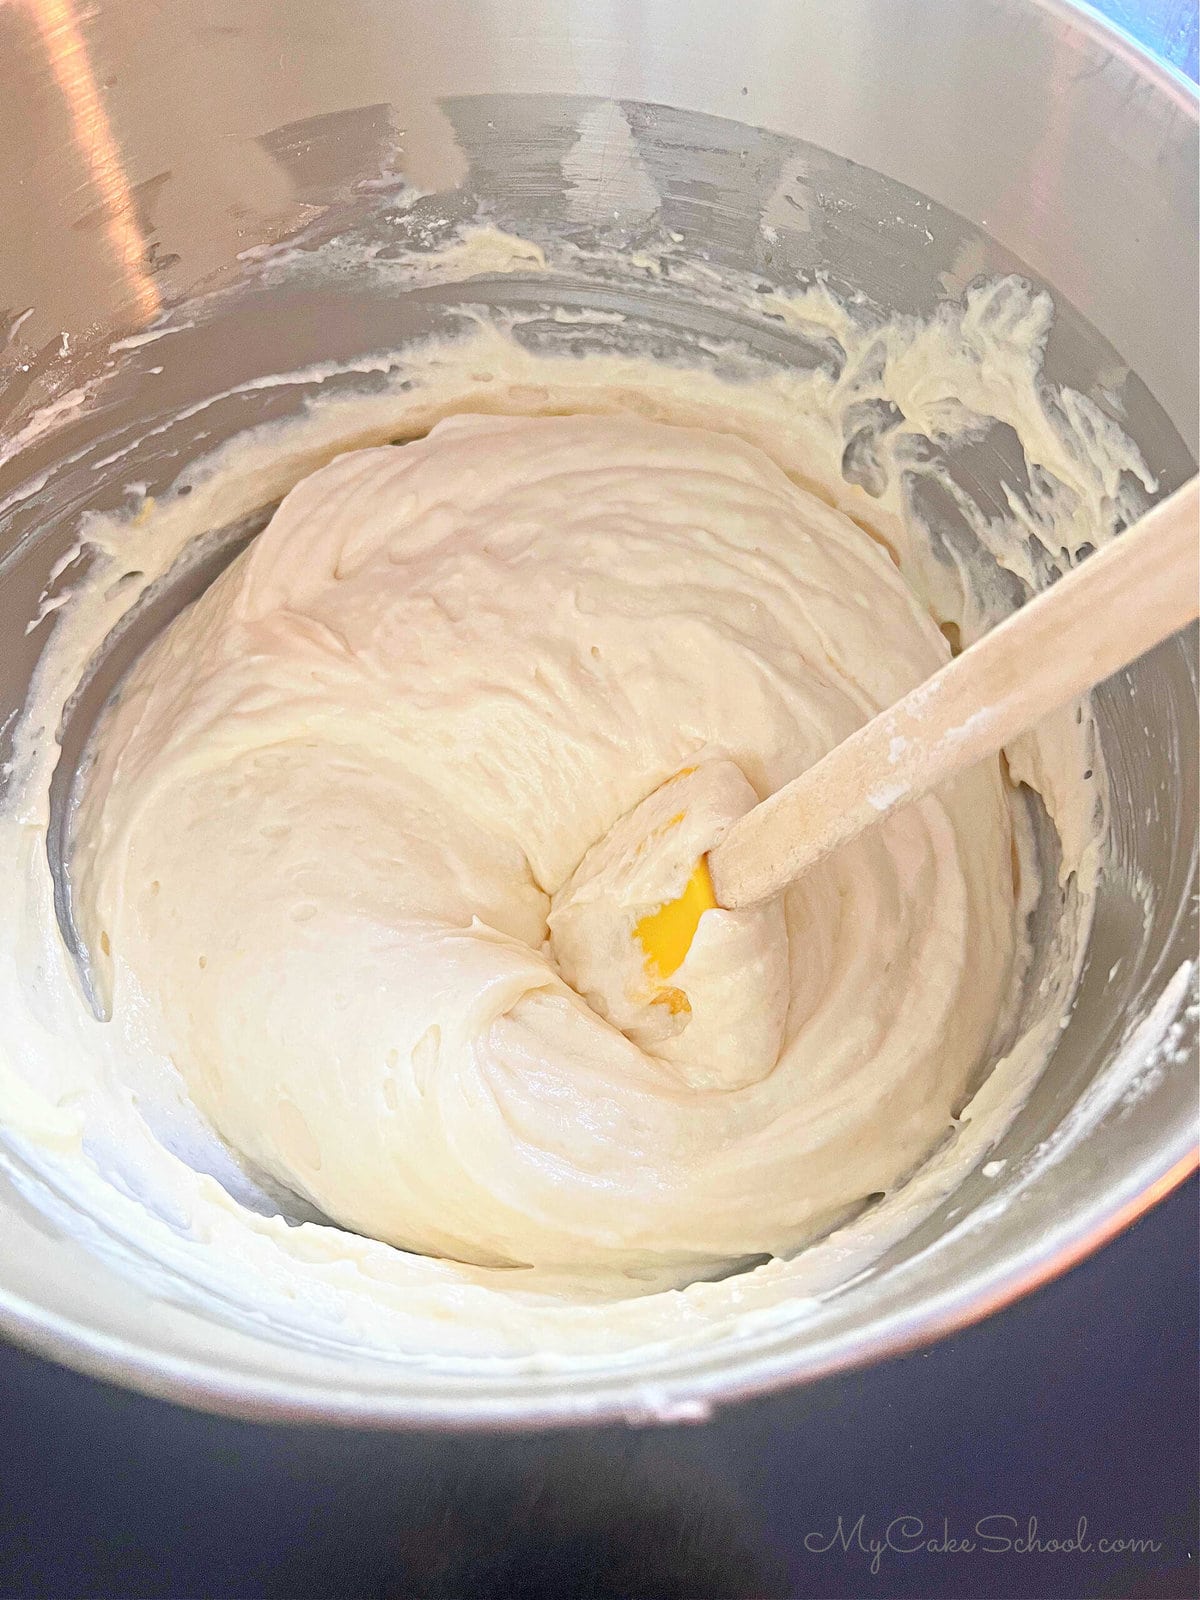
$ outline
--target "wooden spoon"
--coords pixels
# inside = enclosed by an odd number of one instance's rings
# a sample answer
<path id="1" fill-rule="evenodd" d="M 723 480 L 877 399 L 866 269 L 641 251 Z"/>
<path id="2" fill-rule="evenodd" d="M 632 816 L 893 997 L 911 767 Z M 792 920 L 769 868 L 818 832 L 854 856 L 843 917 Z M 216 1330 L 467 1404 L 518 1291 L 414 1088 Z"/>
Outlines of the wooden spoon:
<path id="1" fill-rule="evenodd" d="M 1200 615 L 1199 480 L 1194 477 L 1104 548 L 1045 590 L 886 711 L 880 713 L 802 775 L 737 820 L 698 867 L 684 894 L 638 924 L 636 931 L 654 968 L 665 974 L 679 965 L 705 908 L 739 909 L 770 899 L 830 852 L 1026 732 L 1045 716 L 1130 663 Z"/>

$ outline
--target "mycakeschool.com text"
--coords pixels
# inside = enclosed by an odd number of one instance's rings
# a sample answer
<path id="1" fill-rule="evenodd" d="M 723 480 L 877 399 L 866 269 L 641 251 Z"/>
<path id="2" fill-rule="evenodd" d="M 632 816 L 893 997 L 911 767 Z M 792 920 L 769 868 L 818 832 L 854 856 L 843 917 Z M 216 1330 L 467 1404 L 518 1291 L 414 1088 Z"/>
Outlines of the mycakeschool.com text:
<path id="1" fill-rule="evenodd" d="M 1045 1528 L 1035 1514 L 1022 1517 L 1001 1513 L 991 1513 L 978 1517 L 971 1525 L 956 1529 L 947 1518 L 936 1520 L 910 1514 L 898 1515 L 882 1526 L 869 1527 L 865 1512 L 853 1517 L 839 1516 L 833 1526 L 807 1531 L 803 1545 L 810 1554 L 834 1556 L 859 1555 L 867 1561 L 871 1574 L 878 1574 L 886 1561 L 913 1555 L 1046 1555 L 1109 1555 L 1114 1556 L 1153 1555 L 1162 1551 L 1162 1542 L 1149 1537 L 1094 1530 L 1082 1514 L 1071 1528 Z"/>

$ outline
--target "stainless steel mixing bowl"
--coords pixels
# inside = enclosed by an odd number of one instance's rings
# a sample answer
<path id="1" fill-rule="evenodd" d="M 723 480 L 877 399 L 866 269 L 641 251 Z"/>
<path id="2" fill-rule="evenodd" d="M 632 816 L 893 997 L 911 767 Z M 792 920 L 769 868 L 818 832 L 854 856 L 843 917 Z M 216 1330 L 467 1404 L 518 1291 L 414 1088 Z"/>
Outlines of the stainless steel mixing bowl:
<path id="1" fill-rule="evenodd" d="M 119 505 L 131 467 L 105 471 L 101 445 L 145 436 L 156 419 L 173 419 L 135 459 L 152 492 L 199 448 L 199 425 L 180 422 L 189 405 L 264 373 L 395 346 L 445 323 L 462 301 L 544 296 L 518 279 L 420 294 L 255 279 L 255 248 L 306 228 L 306 241 L 386 224 L 408 231 L 478 214 L 532 239 L 601 240 L 631 252 L 657 228 L 715 267 L 792 285 L 815 276 L 895 310 L 921 312 L 973 275 L 1017 270 L 1052 289 L 1059 315 L 1047 355 L 1048 376 L 1086 391 L 1123 422 L 1168 490 L 1192 471 L 1196 432 L 1196 102 L 1192 89 L 1088 14 L 1056 0 L 610 0 L 601 3 L 354 0 L 333 9 L 309 0 L 22 1 L 0 11 L 3 235 L 0 262 L 5 325 L 0 422 L 8 439 L 37 407 L 56 404 L 51 420 L 0 461 L 0 760 L 44 638 L 25 626 L 84 509 Z M 597 1373 L 433 1376 L 365 1351 L 352 1358 L 238 1322 L 161 1273 L 154 1293 L 48 1222 L 10 1151 L 0 1159 L 0 1327 L 46 1354 L 110 1378 L 215 1409 L 380 1424 L 532 1424 L 569 1420 L 701 1416 L 714 1401 L 814 1376 L 910 1346 L 998 1307 L 1092 1250 L 1176 1183 L 1193 1165 L 1197 1099 L 1182 966 L 1195 955 L 1196 681 L 1194 643 L 1175 640 L 1101 693 L 1099 722 L 1114 789 L 1113 848 L 1078 1001 L 1049 1068 L 993 1156 L 1004 1168 L 974 1173 L 931 1219 L 803 1324 Z M 168 307 L 224 284 L 235 286 L 220 318 L 149 345 L 135 337 Z M 257 397 L 252 418 L 236 396 L 204 412 L 209 436 L 301 406 L 303 382 Z M 697 320 L 666 288 L 637 301 L 645 329 L 669 342 Z M 97 410 L 70 398 L 131 334 Z M 623 291 L 594 277 L 558 290 L 599 306 Z M 400 177 L 434 197 L 387 215 Z M 739 336 L 766 349 L 772 329 L 746 324 Z"/>

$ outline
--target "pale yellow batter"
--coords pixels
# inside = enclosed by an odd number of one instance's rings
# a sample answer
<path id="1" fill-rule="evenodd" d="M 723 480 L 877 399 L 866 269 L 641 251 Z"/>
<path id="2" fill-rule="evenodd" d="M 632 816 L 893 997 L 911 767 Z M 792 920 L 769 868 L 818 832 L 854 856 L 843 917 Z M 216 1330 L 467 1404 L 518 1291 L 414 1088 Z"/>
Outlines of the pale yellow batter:
<path id="1" fill-rule="evenodd" d="M 1008 994 L 1015 935 L 1010 816 L 995 761 L 847 849 L 795 888 L 782 909 L 708 913 L 676 982 L 690 1003 L 657 1038 L 653 1018 L 599 1016 L 606 988 L 622 991 L 621 952 L 590 945 L 596 897 L 650 910 L 671 892 L 650 849 L 639 886 L 620 847 L 564 892 L 581 858 L 633 806 L 684 766 L 732 761 L 728 791 L 706 810 L 679 799 L 686 860 L 712 842 L 714 827 L 786 782 L 947 659 L 948 645 L 884 551 L 850 521 L 792 484 L 758 449 L 714 432 L 587 415 L 539 418 L 455 417 L 415 444 L 347 453 L 297 486 L 248 554 L 141 661 L 106 728 L 80 823 L 77 877 L 91 947 L 110 953 L 114 1011 L 174 1060 L 198 1106 L 232 1147 L 346 1227 L 410 1250 L 484 1265 L 643 1273 L 647 1281 L 679 1285 L 745 1256 L 786 1253 L 907 1173 L 947 1131 Z"/>
<path id="2" fill-rule="evenodd" d="M 780 908 L 706 915 L 676 985 L 686 1005 L 655 1004 L 629 930 L 640 913 L 672 892 L 728 819 L 794 775 L 946 659 L 946 630 L 967 642 L 1012 603 L 1003 568 L 1039 582 L 1037 552 L 1073 552 L 1137 512 L 1138 453 L 1081 395 L 1047 408 L 1039 364 L 1050 305 L 1012 281 L 981 287 L 926 321 L 858 322 L 824 292 L 770 298 L 775 320 L 818 330 L 844 353 L 836 369 L 675 368 L 617 351 L 568 360 L 526 349 L 507 324 L 406 351 L 374 391 L 340 389 L 283 422 L 249 430 L 185 469 L 186 490 L 81 531 L 96 559 L 56 621 L 19 733 L 0 826 L 0 872 L 12 895 L 0 918 L 0 1157 L 30 1175 L 30 1203 L 169 1304 L 192 1293 L 233 1329 L 433 1365 L 639 1368 L 669 1346 L 738 1343 L 821 1314 L 819 1298 L 880 1257 L 987 1158 L 1058 1037 L 1085 947 L 1103 824 L 1103 771 L 1084 713 L 1063 715 L 1006 752 L 1010 778 L 1035 784 L 1057 829 L 1075 907 L 1051 932 L 1034 1001 L 1017 1015 L 1029 957 L 1024 918 L 1038 896 L 1023 811 L 996 762 L 898 816 L 812 871 Z M 154 581 L 193 538 L 291 490 L 269 530 L 143 658 L 100 737 L 73 862 L 86 935 L 113 997 L 111 1023 L 92 1017 L 57 931 L 45 843 L 54 728 L 91 655 L 136 596 L 122 573 Z M 903 492 L 927 439 L 975 439 L 982 418 L 1013 429 L 1031 466 L 1029 501 L 971 523 L 982 556 L 933 550 Z M 883 404 L 904 419 L 877 442 L 878 480 L 870 493 L 845 479 L 843 459 L 862 407 Z M 635 856 L 642 802 L 672 823 L 662 849 Z M 475 255 L 419 269 L 469 276 Z M 489 272 L 506 241 L 487 234 Z"/>

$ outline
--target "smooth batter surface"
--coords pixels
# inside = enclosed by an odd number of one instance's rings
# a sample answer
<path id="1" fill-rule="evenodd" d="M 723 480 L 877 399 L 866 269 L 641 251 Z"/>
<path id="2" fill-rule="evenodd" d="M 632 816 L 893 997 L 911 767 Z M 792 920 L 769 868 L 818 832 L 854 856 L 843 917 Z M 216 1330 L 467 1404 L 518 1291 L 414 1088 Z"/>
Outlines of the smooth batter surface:
<path id="1" fill-rule="evenodd" d="M 1016 280 L 999 280 L 922 320 L 857 315 L 822 290 L 746 296 L 742 311 L 801 334 L 816 364 L 770 365 L 732 349 L 651 360 L 619 314 L 563 307 L 553 321 L 583 358 L 527 346 L 521 309 L 400 351 L 253 380 L 199 408 L 205 445 L 154 495 L 131 483 L 127 510 L 79 527 L 87 575 L 43 599 L 54 625 L 20 722 L 0 813 L 0 1104 L 0 1162 L 40 1220 L 120 1272 L 158 1324 L 194 1303 L 221 1349 L 279 1347 L 456 1374 L 650 1370 L 662 1352 L 741 1349 L 836 1315 L 839 1291 L 932 1213 L 990 1154 L 1058 1041 L 1084 954 L 1105 833 L 1105 768 L 1083 705 L 1007 750 L 1009 777 L 1034 786 L 1058 838 L 1035 859 L 1025 809 L 990 766 L 826 862 L 788 897 L 787 926 L 709 915 L 686 966 L 688 1012 L 648 1004 L 635 951 L 595 909 L 616 904 L 628 924 L 735 812 L 791 775 L 945 659 L 945 630 L 967 644 L 1059 563 L 1135 516 L 1152 481 L 1134 446 L 1082 395 L 1046 388 L 1040 362 L 1052 308 Z M 57 929 L 47 854 L 47 797 L 61 711 L 111 628 L 196 539 L 295 488 L 273 527 L 144 660 L 102 742 L 75 862 L 92 951 L 110 945 L 113 1020 L 95 1021 Z M 1008 513 L 960 498 L 952 541 L 913 498 L 962 445 L 976 470 L 988 428 L 1020 448 Z M 678 809 L 669 779 L 693 763 L 684 815 L 649 868 L 606 829 L 640 803 Z M 409 262 L 409 275 L 544 269 L 526 245 L 485 231 L 453 255 Z M 283 420 L 242 421 L 279 394 L 297 396 Z M 137 457 L 106 452 L 104 473 L 140 470 Z M 1033 951 L 1025 917 L 1047 917 Z M 701 299 L 721 287 L 696 268 Z M 172 339 L 146 353 L 170 366 Z"/>
<path id="2" fill-rule="evenodd" d="M 250 551 L 143 657 L 105 728 L 80 822 L 76 872 L 91 947 L 109 955 L 114 1014 L 173 1060 L 200 1109 L 235 1150 L 347 1228 L 414 1251 L 487 1266 L 524 1266 L 681 1284 L 748 1256 L 786 1253 L 904 1175 L 945 1135 L 995 1031 L 1009 988 L 1015 938 L 1010 815 L 998 763 L 991 762 L 847 848 L 788 894 L 786 909 L 707 913 L 676 983 L 688 1006 L 671 1012 L 633 1000 L 619 953 L 589 945 L 588 898 L 618 895 L 635 915 L 670 895 L 673 857 L 640 874 L 618 847 L 564 891 L 580 861 L 621 816 L 683 767 L 728 762 L 715 803 L 680 803 L 683 876 L 723 823 L 782 785 L 947 659 L 947 643 L 883 549 L 850 520 L 797 487 L 761 451 L 730 436 L 617 415 L 536 418 L 454 417 L 409 446 L 349 452 L 298 485 Z"/>

